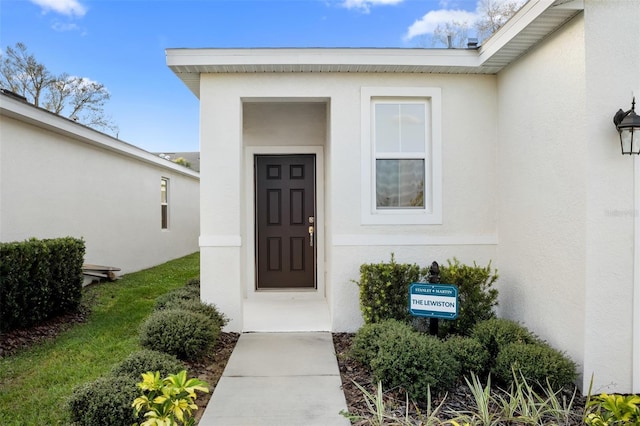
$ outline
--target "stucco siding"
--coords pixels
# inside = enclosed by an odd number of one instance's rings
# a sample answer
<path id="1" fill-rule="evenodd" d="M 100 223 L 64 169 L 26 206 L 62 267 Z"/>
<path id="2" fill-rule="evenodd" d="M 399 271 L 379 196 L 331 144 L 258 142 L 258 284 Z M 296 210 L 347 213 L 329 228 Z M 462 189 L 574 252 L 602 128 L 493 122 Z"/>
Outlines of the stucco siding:
<path id="1" fill-rule="evenodd" d="M 252 174 L 243 169 L 252 167 L 238 158 L 250 148 L 254 151 L 266 147 L 318 147 L 324 158 L 324 180 L 316 183 L 324 189 L 324 198 L 317 202 L 324 220 L 324 233 L 319 237 L 326 248 L 317 255 L 324 268 L 319 288 L 329 300 L 333 331 L 354 331 L 361 323 L 357 287 L 349 280 L 356 279 L 361 263 L 387 261 L 393 251 L 399 260 L 429 265 L 433 260 L 443 262 L 456 256 L 466 262 L 486 263 L 494 257 L 496 240 L 495 169 L 497 118 L 496 80 L 494 76 L 349 74 L 289 74 L 285 80 L 280 74 L 258 74 L 202 74 L 201 79 L 202 153 L 201 176 L 203 187 L 201 215 L 203 270 L 212 266 L 225 267 L 203 248 L 210 247 L 216 253 L 226 252 L 241 268 L 241 297 L 251 297 L 254 286 L 253 263 L 254 250 L 250 250 L 254 217 L 250 205 L 253 195 Z M 436 225 L 363 225 L 361 219 L 361 191 L 370 191 L 361 182 L 361 91 L 362 87 L 435 87 L 442 90 L 442 119 L 443 183 L 443 223 Z M 238 282 L 213 280 L 215 272 L 210 271 L 211 283 L 203 277 L 203 285 L 212 287 L 202 295 L 226 312 L 242 312 L 242 298 L 235 298 Z M 242 330 L 241 320 L 229 325 L 229 329 Z"/>
<path id="2" fill-rule="evenodd" d="M 577 17 L 520 60 L 500 73 L 498 79 L 499 107 L 498 191 L 499 207 L 499 225 L 498 266 L 500 273 L 500 315 L 520 321 L 554 346 L 564 351 L 580 365 L 583 361 L 585 306 L 585 248 L 587 172 L 585 161 L 585 102 L 584 27 L 582 17 Z"/>
<path id="3" fill-rule="evenodd" d="M 626 110 L 630 108 L 632 93 L 639 99 L 640 91 L 640 3 L 617 0 L 604 2 L 587 0 L 585 6 L 586 114 L 588 185 L 586 212 L 586 315 L 584 327 L 585 333 L 585 376 L 594 373 L 594 391 L 632 392 L 632 370 L 635 356 L 636 368 L 640 368 L 638 352 L 633 353 L 632 344 L 640 340 L 640 329 L 633 330 L 633 311 L 640 312 L 640 304 L 633 305 L 633 293 L 640 291 L 640 282 L 636 275 L 634 291 L 634 255 L 639 256 L 640 247 L 634 248 L 634 216 L 639 214 L 634 205 L 634 185 L 640 185 L 640 176 L 634 173 L 634 162 L 639 159 L 620 155 L 619 137 L 610 119 L 619 108 Z M 640 371 L 636 370 L 635 392 L 640 391 Z"/>
<path id="4" fill-rule="evenodd" d="M 28 107 L 33 112 L 52 122 L 53 126 L 42 126 L 3 114 L 1 118 L 0 145 L 1 157 L 1 187 L 0 240 L 5 241 L 18 241 L 30 238 L 53 238 L 67 236 L 82 238 L 86 241 L 85 262 L 120 267 L 123 273 L 139 270 L 197 251 L 199 182 L 196 174 L 192 172 L 186 175 L 177 171 L 177 166 L 164 167 L 117 152 L 120 142 L 47 113 Z M 161 230 L 160 186 L 161 178 L 169 179 L 169 229 Z M 78 128 L 81 132 L 107 140 L 107 145 L 89 143 L 57 128 L 57 124 Z M 153 156 L 140 150 L 141 155 Z"/>

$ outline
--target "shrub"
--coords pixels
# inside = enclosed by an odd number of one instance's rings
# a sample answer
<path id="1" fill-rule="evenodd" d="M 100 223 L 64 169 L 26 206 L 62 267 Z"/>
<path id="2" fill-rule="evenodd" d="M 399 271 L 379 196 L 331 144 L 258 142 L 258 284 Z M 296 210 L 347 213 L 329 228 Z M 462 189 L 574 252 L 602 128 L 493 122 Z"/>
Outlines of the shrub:
<path id="1" fill-rule="evenodd" d="M 220 328 L 208 317 L 202 314 L 181 309 L 157 310 L 143 323 L 140 334 L 140 342 L 143 347 L 153 350 L 157 350 L 174 355 L 183 360 L 194 360 L 201 356 L 215 344 L 220 334 Z"/>
<path id="2" fill-rule="evenodd" d="M 185 286 L 188 287 L 195 287 L 199 289 L 200 289 L 200 278 L 195 278 L 188 280 Z"/>
<path id="3" fill-rule="evenodd" d="M 229 320 L 224 314 L 220 313 L 215 305 L 209 304 L 202 302 L 198 299 L 193 299 L 171 298 L 166 301 L 160 309 L 182 309 L 203 314 L 210 318 L 215 323 L 217 327 L 222 328 L 227 324 Z"/>
<path id="4" fill-rule="evenodd" d="M 372 372 L 376 381 L 380 381 L 388 387 L 401 387 L 406 390 L 410 397 L 417 400 L 425 401 L 429 396 L 429 392 L 440 393 L 450 388 L 455 384 L 459 367 L 458 362 L 447 351 L 442 341 L 433 336 L 427 336 L 413 331 L 411 332 L 402 332 L 392 336 L 388 333 L 380 342 L 378 351 L 371 361 Z"/>
<path id="5" fill-rule="evenodd" d="M 120 376 L 109 376 L 78 386 L 74 389 L 68 403 L 71 420 L 79 426 L 129 426 L 138 420 L 134 413 L 132 402 L 137 395 L 136 380 L 130 377 Z"/>
<path id="6" fill-rule="evenodd" d="M 147 349 L 143 349 L 130 354 L 127 358 L 113 368 L 111 372 L 112 376 L 126 376 L 134 379 L 139 380 L 142 374 L 151 371 L 158 371 L 163 377 L 168 375 L 177 373 L 185 368 L 183 363 L 176 359 L 176 357 L 165 353 Z"/>
<path id="7" fill-rule="evenodd" d="M 460 378 L 470 373 L 481 374 L 483 375 L 489 371 L 489 353 L 478 340 L 469 337 L 457 336 L 452 336 L 444 342 L 445 349 L 459 362 L 460 369 L 457 375 Z"/>
<path id="8" fill-rule="evenodd" d="M 483 321 L 478 323 L 472 330 L 471 337 L 479 341 L 488 352 L 490 356 L 490 360 L 494 361 L 502 348 L 511 343 L 536 343 L 540 341 L 527 329 L 516 322 L 505 319 L 494 318 L 492 319 Z"/>
<path id="9" fill-rule="evenodd" d="M 485 267 L 480 267 L 474 262 L 473 266 L 461 264 L 455 257 L 452 262 L 447 259 L 447 265 L 440 267 L 440 279 L 441 283 L 456 285 L 458 289 L 459 299 L 459 310 L 458 319 L 451 321 L 439 321 L 439 336 L 454 334 L 469 335 L 475 324 L 481 321 L 496 317 L 492 307 L 497 306 L 498 290 L 491 288 L 498 278 L 497 271 L 491 269 L 491 262 Z"/>
<path id="10" fill-rule="evenodd" d="M 178 373 L 170 375 L 163 379 L 158 372 L 149 372 L 142 375 L 143 381 L 137 385 L 143 394 L 133 401 L 136 414 L 144 412 L 144 417 L 148 417 L 153 425 L 193 425 L 195 421 L 192 412 L 198 408 L 195 403 L 196 391 L 208 393 L 207 383 L 195 378 L 188 379 L 185 369 Z"/>
<path id="11" fill-rule="evenodd" d="M 513 382 L 513 372 L 520 373 L 529 382 L 536 383 L 542 387 L 546 387 L 547 381 L 552 388 L 558 389 L 571 384 L 576 380 L 576 364 L 564 354 L 544 343 L 529 344 L 525 343 L 511 343 L 502 348 L 497 356 L 493 373 L 498 381 L 505 384 Z"/>
<path id="12" fill-rule="evenodd" d="M 358 284 L 360 292 L 360 305 L 365 323 L 374 323 L 389 319 L 396 319 L 407 323 L 411 318 L 407 305 L 410 283 L 418 282 L 423 278 L 424 274 L 416 264 L 397 264 L 392 253 L 390 263 L 364 264 L 360 268 L 360 280 Z"/>
<path id="13" fill-rule="evenodd" d="M 80 303 L 82 295 L 82 267 L 85 249 L 84 240 L 71 238 L 61 238 L 49 240 L 41 240 L 33 239 L 21 242 L 0 243 L 0 313 L 0 332 L 30 326 L 55 315 L 76 309 Z"/>
<path id="14" fill-rule="evenodd" d="M 371 360 L 376 356 L 382 341 L 389 338 L 393 339 L 399 335 L 414 333 L 410 326 L 402 322 L 393 319 L 389 319 L 378 323 L 365 324 L 355 334 L 350 347 L 349 356 L 365 365 L 370 366 Z"/>
<path id="15" fill-rule="evenodd" d="M 173 303 L 177 300 L 200 300 L 200 292 L 199 287 L 191 286 L 184 286 L 173 290 L 158 297 L 155 301 L 155 309 L 164 309 L 167 304 Z"/>

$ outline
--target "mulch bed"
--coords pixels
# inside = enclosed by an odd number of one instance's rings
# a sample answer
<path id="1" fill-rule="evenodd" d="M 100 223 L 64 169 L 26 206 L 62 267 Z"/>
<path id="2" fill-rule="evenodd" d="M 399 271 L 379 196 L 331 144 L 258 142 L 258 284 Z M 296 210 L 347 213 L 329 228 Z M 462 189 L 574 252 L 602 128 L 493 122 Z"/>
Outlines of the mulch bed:
<path id="1" fill-rule="evenodd" d="M 349 358 L 348 353 L 353 337 L 353 333 L 333 333 L 333 340 L 339 367 L 348 410 L 350 414 L 365 418 L 352 424 L 359 426 L 370 424 L 366 419 L 370 417 L 370 413 L 362 393 L 355 385 L 354 380 L 374 396 L 377 386 L 369 370 L 357 361 Z M 444 398 L 434 396 L 431 409 L 434 409 L 442 404 L 438 412 L 438 417 L 443 420 L 450 419 L 454 417 L 450 412 L 455 411 L 459 413 L 475 407 L 474 397 L 467 385 L 460 385 L 448 392 Z M 424 404 L 415 405 L 411 402 L 407 403 L 405 393 L 399 389 L 383 389 L 388 413 L 394 415 L 400 419 L 404 419 L 407 413 L 410 420 L 416 425 L 421 425 L 420 418 L 426 418 L 427 408 Z M 574 419 L 565 426 L 582 425 L 582 415 L 586 398 L 577 394 L 573 409 Z M 573 395 L 567 391 L 564 395 L 569 401 Z"/>
<path id="2" fill-rule="evenodd" d="M 369 370 L 359 363 L 349 358 L 347 354 L 353 337 L 353 333 L 333 333 L 333 341 L 340 371 L 346 401 L 349 413 L 365 418 L 369 417 L 369 411 L 361 391 L 355 386 L 354 381 L 367 389 L 370 393 L 375 394 L 376 386 Z M 84 308 L 76 312 L 53 318 L 33 327 L 0 334 L 0 358 L 8 356 L 17 351 L 56 337 L 59 333 L 87 319 L 88 309 Z M 218 382 L 240 335 L 236 333 L 222 333 L 212 353 L 205 358 L 188 364 L 189 375 L 197 377 L 209 384 L 210 393 L 198 395 L 197 405 L 201 408 L 195 412 L 196 421 L 201 417 L 214 389 Z M 384 389 L 388 413 L 403 419 L 407 412 L 416 425 L 420 424 L 421 413 L 426 413 L 427 406 L 416 406 L 412 403 L 407 404 L 405 394 L 399 389 Z M 441 419 L 447 418 L 446 412 L 454 410 L 459 412 L 474 406 L 472 394 L 467 386 L 461 385 L 447 393 L 446 398 L 434 398 L 431 406 L 435 408 L 442 403 L 439 413 Z M 581 418 L 585 398 L 579 396 L 575 405 L 576 418 Z M 369 424 L 365 419 L 352 423 L 357 426 Z M 580 425 L 580 420 L 567 425 Z M 568 399 L 572 396 L 567 394 Z"/>

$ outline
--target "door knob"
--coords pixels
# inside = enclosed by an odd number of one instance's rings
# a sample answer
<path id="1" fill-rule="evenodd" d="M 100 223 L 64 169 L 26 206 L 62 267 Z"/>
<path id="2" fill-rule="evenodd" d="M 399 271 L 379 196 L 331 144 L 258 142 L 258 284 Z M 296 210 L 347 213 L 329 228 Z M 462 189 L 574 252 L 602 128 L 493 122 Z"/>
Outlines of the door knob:
<path id="1" fill-rule="evenodd" d="M 308 230 L 310 238 L 310 246 L 313 246 L 314 232 L 314 226 L 312 225 L 313 226 L 309 226 Z"/>

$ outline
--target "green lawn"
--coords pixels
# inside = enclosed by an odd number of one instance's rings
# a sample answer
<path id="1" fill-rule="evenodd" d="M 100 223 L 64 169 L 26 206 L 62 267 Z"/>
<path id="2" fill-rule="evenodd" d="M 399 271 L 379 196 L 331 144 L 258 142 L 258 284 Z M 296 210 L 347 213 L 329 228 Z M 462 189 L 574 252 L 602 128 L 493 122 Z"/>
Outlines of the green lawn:
<path id="1" fill-rule="evenodd" d="M 85 297 L 91 301 L 92 311 L 87 322 L 73 327 L 60 335 L 54 340 L 18 353 L 0 360 L 0 425 L 45 425 L 68 424 L 69 418 L 66 408 L 66 400 L 75 386 L 92 380 L 108 372 L 113 366 L 139 347 L 137 341 L 139 324 L 152 312 L 155 298 L 173 289 L 184 285 L 188 280 L 199 276 L 199 252 L 147 270 L 125 275 L 116 282 L 91 286 L 85 290 Z"/>

